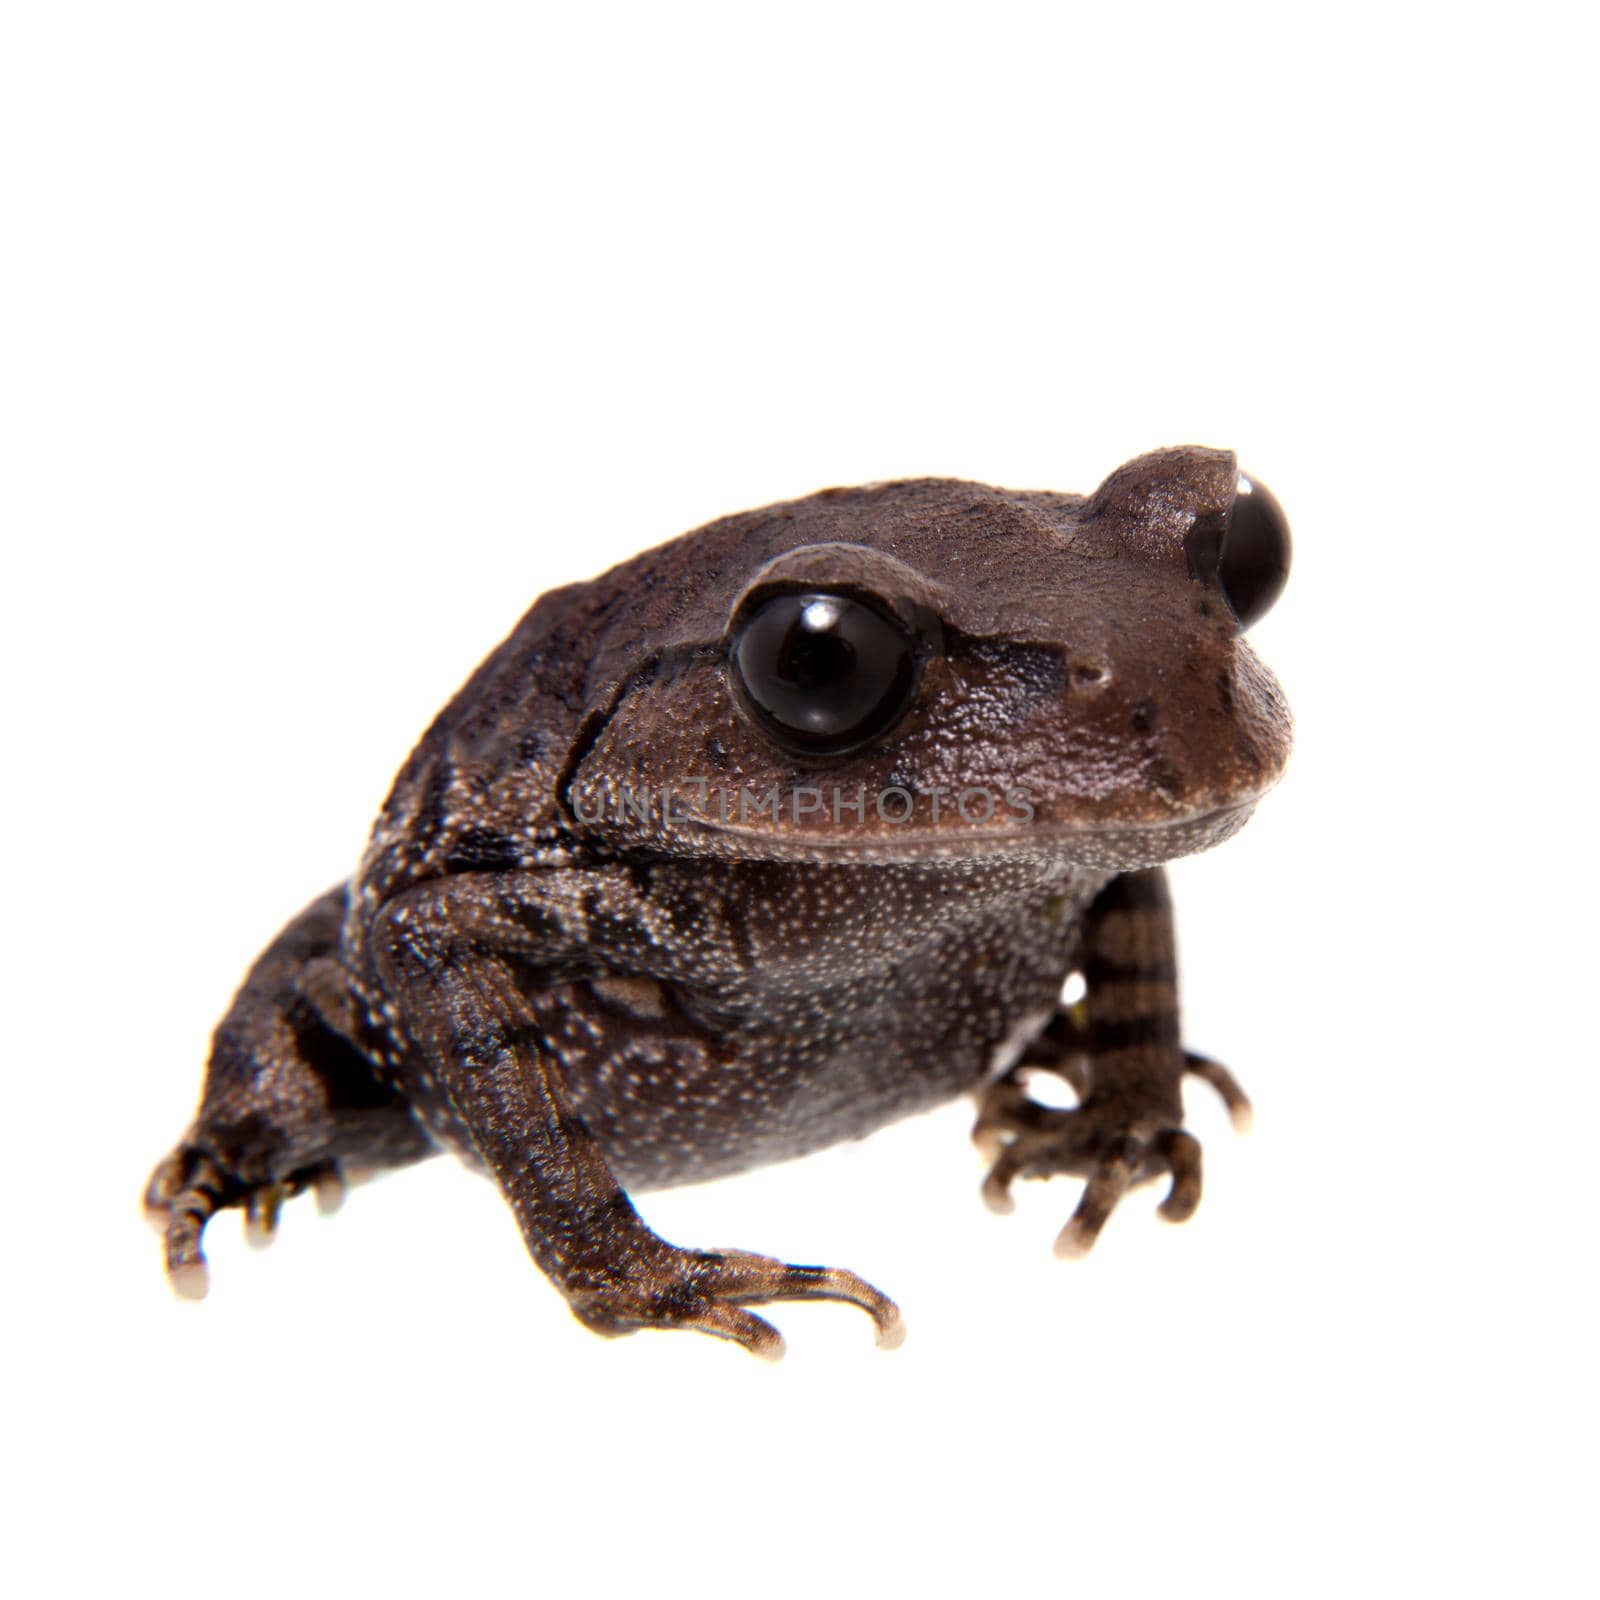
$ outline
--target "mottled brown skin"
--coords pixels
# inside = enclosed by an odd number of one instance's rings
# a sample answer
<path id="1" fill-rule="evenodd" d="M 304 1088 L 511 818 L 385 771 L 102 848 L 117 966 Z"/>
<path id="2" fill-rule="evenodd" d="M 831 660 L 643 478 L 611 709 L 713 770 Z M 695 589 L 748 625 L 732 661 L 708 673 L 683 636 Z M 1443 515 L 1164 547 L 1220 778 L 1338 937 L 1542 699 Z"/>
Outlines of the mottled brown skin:
<path id="1" fill-rule="evenodd" d="M 969 1091 L 981 1096 L 977 1136 L 996 1156 L 984 1193 L 1002 1207 L 1012 1178 L 1074 1172 L 1089 1181 L 1059 1248 L 1080 1253 L 1130 1182 L 1170 1174 L 1165 1216 L 1185 1218 L 1200 1198 L 1200 1147 L 1182 1127 L 1181 1078 L 1199 1073 L 1242 1115 L 1248 1106 L 1224 1069 L 1182 1051 L 1164 861 L 1229 837 L 1279 775 L 1289 749 L 1289 715 L 1222 597 L 1192 573 L 1183 540 L 1197 521 L 1227 517 L 1238 475 L 1231 453 L 1187 447 L 1135 459 L 1088 497 L 929 479 L 837 490 L 731 517 L 646 552 L 593 581 L 546 594 L 440 714 L 398 776 L 354 880 L 314 901 L 262 956 L 217 1032 L 197 1121 L 153 1177 L 148 1198 L 179 1291 L 204 1292 L 201 1232 L 216 1209 L 239 1204 L 266 1235 L 284 1195 L 450 1148 L 497 1180 L 536 1260 L 593 1330 L 693 1327 L 775 1355 L 782 1340 L 748 1305 L 813 1296 L 860 1304 L 891 1343 L 900 1329 L 895 1306 L 852 1273 L 669 1245 L 644 1225 L 623 1189 L 690 1181 L 804 1153 Z M 862 750 L 833 760 L 786 755 L 751 721 L 732 690 L 726 636 L 742 594 L 774 580 L 871 592 L 888 608 L 938 619 L 939 645 L 903 718 Z M 914 793 L 910 822 L 791 807 L 796 789 Z M 932 808 L 931 791 L 1025 792 L 1031 816 L 999 807 L 987 822 Z M 1024 1081 L 1033 1068 L 1062 1074 L 1080 1097 L 1070 1111 L 1031 1102 Z M 723 794 L 780 790 L 780 814 L 724 817 L 707 783 Z M 622 792 L 672 785 L 676 803 L 640 816 L 608 804 Z M 1082 1003 L 1062 1009 L 1062 982 L 1076 970 L 1088 985 Z"/>

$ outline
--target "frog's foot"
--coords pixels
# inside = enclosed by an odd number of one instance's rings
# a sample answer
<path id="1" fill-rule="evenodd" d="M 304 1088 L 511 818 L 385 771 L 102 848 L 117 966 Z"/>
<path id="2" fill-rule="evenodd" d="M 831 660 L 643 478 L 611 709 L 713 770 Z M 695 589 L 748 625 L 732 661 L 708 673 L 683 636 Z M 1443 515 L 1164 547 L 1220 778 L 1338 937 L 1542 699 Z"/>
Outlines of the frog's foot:
<path id="1" fill-rule="evenodd" d="M 575 1315 L 590 1329 L 611 1336 L 648 1328 L 688 1329 L 727 1339 L 768 1360 L 780 1359 L 786 1347 L 780 1332 L 745 1306 L 800 1299 L 827 1299 L 857 1305 L 873 1319 L 880 1348 L 896 1347 L 904 1337 L 904 1324 L 896 1304 L 852 1272 L 813 1266 L 798 1266 L 743 1251 L 689 1251 L 654 1241 L 658 1247 L 627 1263 L 620 1275 L 592 1288 L 568 1291 Z"/>
<path id="2" fill-rule="evenodd" d="M 1007 1073 L 983 1091 L 972 1136 L 993 1163 L 981 1190 L 991 1209 L 1005 1213 L 1014 1207 L 1010 1189 L 1014 1179 L 1071 1174 L 1088 1180 L 1077 1209 L 1056 1240 L 1056 1255 L 1073 1259 L 1087 1254 L 1123 1194 L 1134 1185 L 1169 1175 L 1170 1187 L 1157 1210 L 1172 1223 L 1187 1220 L 1198 1206 L 1202 1188 L 1201 1146 L 1182 1126 L 1175 1081 L 1186 1073 L 1205 1079 L 1222 1097 L 1237 1128 L 1248 1127 L 1250 1103 L 1226 1067 L 1190 1053 L 1172 1073 L 1094 1084 L 1092 1063 L 1053 1067 L 1071 1082 L 1081 1102 L 1069 1110 L 1043 1105 L 1029 1097 L 1021 1067 Z"/>
<path id="3" fill-rule="evenodd" d="M 166 1270 L 173 1289 L 182 1299 L 204 1299 L 209 1287 L 209 1270 L 203 1249 L 203 1233 L 215 1213 L 230 1206 L 244 1208 L 246 1238 L 260 1248 L 274 1239 L 284 1200 L 308 1187 L 315 1191 L 319 1208 L 326 1213 L 338 1208 L 344 1193 L 344 1179 L 337 1162 L 329 1161 L 293 1174 L 292 1179 L 250 1183 L 225 1171 L 210 1154 L 190 1144 L 182 1144 L 158 1165 L 149 1182 L 144 1199 L 146 1214 L 163 1236 Z"/>

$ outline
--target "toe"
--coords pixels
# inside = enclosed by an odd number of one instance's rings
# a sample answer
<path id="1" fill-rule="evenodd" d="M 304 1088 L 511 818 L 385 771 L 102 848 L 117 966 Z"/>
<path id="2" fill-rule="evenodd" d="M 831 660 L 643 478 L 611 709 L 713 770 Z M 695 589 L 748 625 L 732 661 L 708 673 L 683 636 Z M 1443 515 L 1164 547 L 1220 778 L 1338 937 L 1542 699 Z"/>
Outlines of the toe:
<path id="1" fill-rule="evenodd" d="M 1192 1216 L 1200 1201 L 1202 1189 L 1201 1146 L 1194 1136 L 1181 1129 L 1168 1129 L 1158 1136 L 1154 1146 L 1171 1171 L 1171 1187 L 1158 1208 L 1159 1214 L 1169 1222 L 1182 1222 Z"/>
<path id="2" fill-rule="evenodd" d="M 1235 1130 L 1241 1133 L 1249 1131 L 1253 1121 L 1253 1110 L 1250 1100 L 1230 1071 L 1220 1063 L 1189 1051 L 1184 1058 L 1184 1071 L 1208 1083 L 1223 1101 Z"/>
<path id="3" fill-rule="evenodd" d="M 1055 1254 L 1061 1259 L 1078 1259 L 1088 1254 L 1112 1212 L 1131 1183 L 1140 1163 L 1142 1153 L 1138 1140 L 1125 1136 L 1112 1141 L 1092 1173 L 1076 1210 L 1055 1241 Z"/>

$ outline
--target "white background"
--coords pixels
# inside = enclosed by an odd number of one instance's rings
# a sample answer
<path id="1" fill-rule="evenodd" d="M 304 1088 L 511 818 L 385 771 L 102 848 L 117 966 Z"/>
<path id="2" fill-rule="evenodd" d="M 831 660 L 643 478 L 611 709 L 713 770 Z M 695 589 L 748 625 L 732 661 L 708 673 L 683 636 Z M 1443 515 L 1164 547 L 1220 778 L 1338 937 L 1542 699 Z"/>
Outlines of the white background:
<path id="1" fill-rule="evenodd" d="M 1592 1014 L 1595 457 L 1594 40 L 1576 7 L 758 6 L 77 5 L 8 5 L 0 37 L 0 462 L 5 554 L 5 1107 L 7 1591 L 18 1594 L 905 1593 L 1593 1592 L 1596 1066 Z M 1203 1092 L 1191 1104 L 1208 1156 L 1207 1200 L 1190 1226 L 1164 1228 L 1140 1192 L 1083 1265 L 1049 1254 L 1075 1185 L 1028 1185 L 1009 1220 L 983 1210 L 963 1105 L 803 1163 L 642 1202 L 669 1237 L 854 1266 L 901 1301 L 911 1336 L 889 1356 L 848 1308 L 777 1307 L 791 1351 L 776 1369 L 706 1339 L 588 1336 L 531 1266 L 491 1187 L 444 1160 L 359 1190 L 332 1222 L 295 1202 L 269 1255 L 246 1253 L 232 1215 L 213 1227 L 211 1300 L 171 1300 L 137 1202 L 145 1176 L 189 1116 L 211 1027 L 254 951 L 313 893 L 349 872 L 389 778 L 429 716 L 537 593 L 721 513 L 833 484 L 922 472 L 1085 491 L 1131 454 L 1186 440 L 1235 447 L 1294 518 L 1297 569 L 1257 640 L 1299 716 L 1290 776 L 1238 841 L 1176 870 L 1190 1042 L 1229 1060 L 1257 1099 L 1257 1131 L 1239 1140 Z"/>

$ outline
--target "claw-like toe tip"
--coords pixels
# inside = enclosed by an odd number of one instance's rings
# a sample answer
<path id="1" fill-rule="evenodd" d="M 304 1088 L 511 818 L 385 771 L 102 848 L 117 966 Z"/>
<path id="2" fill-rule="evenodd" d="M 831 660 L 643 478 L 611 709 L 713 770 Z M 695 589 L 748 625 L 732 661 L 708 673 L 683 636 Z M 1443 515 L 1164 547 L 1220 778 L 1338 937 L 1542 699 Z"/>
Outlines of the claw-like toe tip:
<path id="1" fill-rule="evenodd" d="M 1009 1215 L 1015 1211 L 1015 1200 L 1008 1187 L 987 1179 L 980 1190 L 984 1203 L 991 1212 L 998 1215 Z"/>
<path id="2" fill-rule="evenodd" d="M 277 1183 L 252 1192 L 248 1200 L 243 1230 L 247 1241 L 253 1248 L 263 1249 L 272 1243 L 276 1235 L 284 1202 L 287 1197 L 287 1190 Z"/>
<path id="3" fill-rule="evenodd" d="M 776 1364 L 783 1360 L 787 1352 L 787 1345 L 782 1335 L 774 1330 L 770 1338 L 764 1337 L 747 1345 L 750 1352 L 759 1359 L 770 1364 Z"/>
<path id="4" fill-rule="evenodd" d="M 316 1207 L 320 1215 L 328 1216 L 337 1212 L 342 1206 L 346 1197 L 346 1186 L 343 1178 L 337 1171 L 327 1170 L 318 1174 L 313 1181 L 313 1190 Z"/>
<path id="5" fill-rule="evenodd" d="M 904 1342 L 906 1331 L 905 1320 L 897 1308 L 892 1308 L 877 1325 L 876 1344 L 879 1349 L 888 1350 L 898 1349 Z"/>
<path id="6" fill-rule="evenodd" d="M 246 1215 L 243 1225 L 244 1236 L 248 1245 L 254 1250 L 264 1250 L 272 1244 L 276 1237 L 276 1225 L 260 1214 L 251 1212 Z"/>
<path id="7" fill-rule="evenodd" d="M 1237 1134 L 1248 1134 L 1254 1125 L 1254 1108 L 1248 1100 L 1242 1100 L 1229 1107 L 1230 1123 Z"/>
<path id="8" fill-rule="evenodd" d="M 1057 1259 L 1068 1260 L 1082 1259 L 1089 1254 L 1095 1241 L 1093 1234 L 1089 1233 L 1074 1220 L 1068 1222 L 1062 1229 L 1054 1242 L 1053 1253 Z"/>
<path id="9" fill-rule="evenodd" d="M 197 1302 L 205 1298 L 209 1290 L 209 1269 L 204 1261 L 191 1261 L 173 1267 L 168 1274 L 172 1289 L 179 1299 Z"/>

